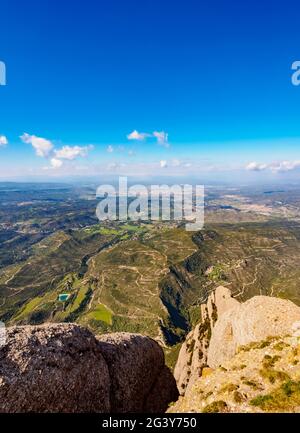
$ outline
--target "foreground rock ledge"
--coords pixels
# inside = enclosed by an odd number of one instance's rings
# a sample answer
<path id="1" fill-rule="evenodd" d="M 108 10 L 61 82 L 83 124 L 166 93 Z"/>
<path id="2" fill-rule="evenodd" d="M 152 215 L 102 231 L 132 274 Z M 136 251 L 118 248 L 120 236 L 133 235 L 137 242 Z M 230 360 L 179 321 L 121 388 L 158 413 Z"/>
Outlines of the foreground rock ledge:
<path id="1" fill-rule="evenodd" d="M 171 401 L 175 401 L 178 396 L 175 380 L 165 365 L 163 351 L 154 340 L 137 334 L 119 333 L 102 336 L 97 339 L 90 331 L 74 324 L 47 324 L 39 326 L 20 326 L 7 329 L 7 343 L 0 348 L 0 413 L 31 412 L 148 412 L 164 412 Z"/>

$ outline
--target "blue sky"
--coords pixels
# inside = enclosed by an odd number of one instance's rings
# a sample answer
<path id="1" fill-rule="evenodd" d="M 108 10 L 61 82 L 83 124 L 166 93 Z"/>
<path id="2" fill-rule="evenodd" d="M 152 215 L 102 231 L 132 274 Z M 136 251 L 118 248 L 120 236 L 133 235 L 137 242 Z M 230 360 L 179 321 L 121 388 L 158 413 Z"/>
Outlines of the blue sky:
<path id="1" fill-rule="evenodd" d="M 254 1 L 240 2 L 232 1 L 120 0 L 28 1 L 1 0 L 0 60 L 6 63 L 8 85 L 0 87 L 0 178 L 5 179 L 18 176 L 61 177 L 68 175 L 116 174 L 205 175 L 218 179 L 242 176 L 261 179 L 297 178 L 300 164 L 300 88 L 291 84 L 291 64 L 300 58 L 299 6 L 298 2 Z"/>

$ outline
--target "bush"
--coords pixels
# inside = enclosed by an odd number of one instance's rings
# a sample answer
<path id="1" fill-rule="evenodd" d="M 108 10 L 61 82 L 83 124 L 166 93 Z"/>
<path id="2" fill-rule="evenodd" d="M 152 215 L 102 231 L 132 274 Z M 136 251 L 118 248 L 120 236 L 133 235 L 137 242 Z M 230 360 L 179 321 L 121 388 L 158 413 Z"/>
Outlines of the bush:
<path id="1" fill-rule="evenodd" d="M 290 412 L 299 407 L 300 403 L 300 382 L 296 382 L 291 380 L 288 380 L 279 387 L 269 394 L 265 395 L 261 395 L 256 397 L 250 401 L 251 405 L 260 407 L 264 411 Z"/>
<path id="2" fill-rule="evenodd" d="M 201 412 L 206 413 L 212 413 L 225 412 L 227 408 L 227 405 L 225 401 L 219 400 L 220 401 L 216 401 L 204 407 L 203 411 Z"/>

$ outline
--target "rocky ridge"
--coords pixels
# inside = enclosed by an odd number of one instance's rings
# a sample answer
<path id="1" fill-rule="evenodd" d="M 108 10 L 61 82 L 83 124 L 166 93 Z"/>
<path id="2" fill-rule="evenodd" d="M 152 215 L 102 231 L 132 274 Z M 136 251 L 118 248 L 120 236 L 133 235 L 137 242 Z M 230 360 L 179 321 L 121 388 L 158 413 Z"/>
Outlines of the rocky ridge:
<path id="1" fill-rule="evenodd" d="M 225 412 L 242 413 L 265 412 L 300 412 L 300 342 L 292 336 L 286 337 L 269 337 L 264 340 L 241 347 L 236 355 L 216 369 L 211 369 L 209 373 L 199 378 L 184 396 L 180 397 L 178 401 L 170 407 L 169 412 L 177 413 L 186 412 Z"/>
<path id="2" fill-rule="evenodd" d="M 224 288 L 218 288 L 213 299 L 209 299 L 207 304 L 202 307 L 206 312 L 197 328 L 190 335 L 181 350 L 175 370 L 181 396 L 177 402 L 168 410 L 171 412 L 300 412 L 300 308 L 290 301 L 266 296 L 255 296 L 242 304 L 228 299 Z M 201 337 L 199 330 L 207 322 L 204 344 L 205 351 L 203 356 L 201 342 L 195 339 Z M 183 386 L 182 376 L 177 376 L 185 361 L 188 366 L 185 370 L 188 387 Z M 223 292 L 227 301 L 219 307 L 218 295 Z M 192 338 L 196 342 L 191 346 Z M 214 306 L 209 307 L 213 301 Z"/>
<path id="3" fill-rule="evenodd" d="M 180 350 L 177 362 L 174 370 L 174 374 L 180 394 L 184 395 L 198 379 L 201 375 L 203 371 L 207 371 L 207 364 L 208 352 L 212 331 L 218 318 L 228 310 L 240 304 L 236 299 L 232 298 L 230 290 L 223 286 L 219 286 L 209 296 L 206 303 L 201 305 L 201 320 L 196 326 L 188 335 Z"/>
<path id="4" fill-rule="evenodd" d="M 48 324 L 39 326 L 20 326 L 8 328 L 6 342 L 0 349 L 0 413 L 21 412 L 119 412 L 164 412 L 169 403 L 177 399 L 178 393 L 174 379 L 164 362 L 164 355 L 160 346 L 153 340 L 138 334 L 120 333 L 103 335 L 97 338 L 88 330 L 74 324 Z"/>

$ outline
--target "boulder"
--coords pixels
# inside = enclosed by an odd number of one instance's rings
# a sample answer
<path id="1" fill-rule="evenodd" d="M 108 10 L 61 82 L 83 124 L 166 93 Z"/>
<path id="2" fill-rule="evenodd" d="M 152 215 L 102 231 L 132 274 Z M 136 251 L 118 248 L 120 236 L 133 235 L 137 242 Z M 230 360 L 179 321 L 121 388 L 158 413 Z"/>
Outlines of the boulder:
<path id="1" fill-rule="evenodd" d="M 8 328 L 6 344 L 0 348 L 0 412 L 109 412 L 110 408 L 109 390 L 110 386 L 109 370 L 101 352 L 98 342 L 91 332 L 74 324 L 48 324 L 40 326 L 24 326 Z"/>
<path id="2" fill-rule="evenodd" d="M 97 338 L 88 330 L 74 324 L 47 324 L 39 326 L 21 326 L 8 328 L 6 341 L 0 349 L 0 412 L 73 412 L 111 412 L 115 413 L 136 412 L 164 412 L 170 402 L 177 399 L 178 393 L 175 380 L 170 371 L 165 365 L 164 354 L 158 343 L 148 337 L 136 334 L 120 333 L 103 335 Z"/>
<path id="3" fill-rule="evenodd" d="M 156 341 L 138 334 L 120 333 L 102 335 L 98 337 L 99 344 L 101 352 L 107 363 L 111 380 L 111 411 L 115 413 L 136 412 L 164 412 L 167 408 L 169 403 L 177 399 L 178 393 L 175 380 L 169 370 L 164 363 L 164 355 L 163 351 Z"/>

